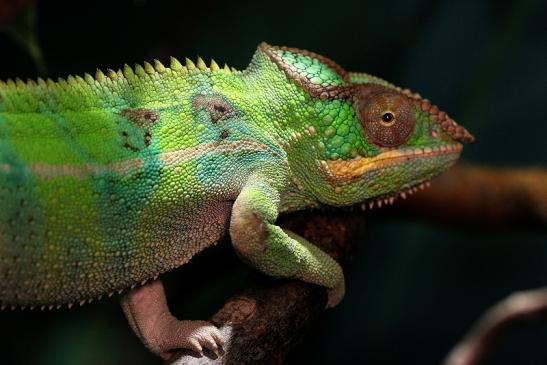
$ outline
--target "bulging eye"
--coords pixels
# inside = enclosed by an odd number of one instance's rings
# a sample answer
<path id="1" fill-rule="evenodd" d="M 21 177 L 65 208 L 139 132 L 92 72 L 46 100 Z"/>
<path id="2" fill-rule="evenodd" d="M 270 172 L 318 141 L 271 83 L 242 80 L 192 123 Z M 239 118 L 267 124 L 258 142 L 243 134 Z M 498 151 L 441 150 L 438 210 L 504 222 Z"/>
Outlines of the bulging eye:
<path id="1" fill-rule="evenodd" d="M 368 138 L 374 143 L 380 146 L 387 147 L 392 147 L 400 145 L 406 142 L 412 133 L 415 123 L 414 117 L 411 104 L 405 96 L 387 91 L 368 96 L 358 101 L 358 116 Z"/>

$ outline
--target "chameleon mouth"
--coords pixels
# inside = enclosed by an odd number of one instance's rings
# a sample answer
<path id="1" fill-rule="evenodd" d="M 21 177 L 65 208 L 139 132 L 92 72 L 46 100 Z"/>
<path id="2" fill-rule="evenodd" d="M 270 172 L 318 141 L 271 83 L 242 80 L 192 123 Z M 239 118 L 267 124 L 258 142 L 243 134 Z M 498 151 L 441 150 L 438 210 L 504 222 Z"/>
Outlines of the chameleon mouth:
<path id="1" fill-rule="evenodd" d="M 464 146 L 459 142 L 435 147 L 419 148 L 411 148 L 400 150 L 389 150 L 374 157 L 365 157 L 359 156 L 349 160 L 345 160 L 319 161 L 325 172 L 336 181 L 348 182 L 360 178 L 364 175 L 371 172 L 384 169 L 388 167 L 405 164 L 417 159 L 425 159 L 438 157 L 443 155 L 452 157 L 453 155 L 454 160 L 458 158 Z"/>

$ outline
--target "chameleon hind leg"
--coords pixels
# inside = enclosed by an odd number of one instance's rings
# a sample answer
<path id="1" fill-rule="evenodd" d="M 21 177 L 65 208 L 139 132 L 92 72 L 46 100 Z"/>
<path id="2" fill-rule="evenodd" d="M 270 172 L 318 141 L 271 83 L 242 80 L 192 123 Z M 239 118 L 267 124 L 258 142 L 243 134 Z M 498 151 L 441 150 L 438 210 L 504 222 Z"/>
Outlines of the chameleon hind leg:
<path id="1" fill-rule="evenodd" d="M 230 225 L 230 234 L 234 248 L 244 260 L 262 272 L 275 277 L 282 277 L 297 278 L 303 281 L 324 286 L 329 288 L 328 307 L 333 307 L 340 302 L 344 294 L 344 278 L 342 270 L 338 263 L 316 246 L 292 232 L 282 229 L 274 224 L 278 214 L 279 195 L 277 191 L 263 179 L 255 178 L 248 182 L 234 203 Z"/>
<path id="2" fill-rule="evenodd" d="M 191 349 L 201 354 L 204 347 L 218 354 L 219 347 L 225 344 L 219 330 L 209 322 L 203 321 L 180 321 L 171 314 L 167 305 L 163 284 L 159 279 L 145 285 L 132 289 L 121 298 L 121 305 L 130 325 L 136 334 L 149 350 L 166 360 L 170 358 L 174 350 L 182 348 Z"/>

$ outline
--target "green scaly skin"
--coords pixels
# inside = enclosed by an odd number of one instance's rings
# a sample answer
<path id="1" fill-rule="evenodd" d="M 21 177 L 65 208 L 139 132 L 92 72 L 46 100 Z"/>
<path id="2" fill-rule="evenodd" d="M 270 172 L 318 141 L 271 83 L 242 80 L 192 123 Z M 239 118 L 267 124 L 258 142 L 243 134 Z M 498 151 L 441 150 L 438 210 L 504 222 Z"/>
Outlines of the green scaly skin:
<path id="1" fill-rule="evenodd" d="M 86 301 L 139 284 L 187 262 L 195 253 L 215 243 L 228 229 L 235 249 L 252 266 L 275 277 L 294 277 L 330 288 L 329 305 L 334 305 L 343 297 L 343 274 L 338 264 L 311 243 L 274 225 L 279 213 L 327 205 L 344 206 L 365 202 L 392 202 L 394 197 L 444 171 L 458 159 L 462 142 L 472 141 L 470 134 L 425 99 L 367 74 L 348 73 L 332 61 L 310 52 L 261 44 L 247 69 L 242 71 L 187 60 L 185 67 L 173 58 L 168 69 L 156 61 L 154 66 L 149 64 L 82 78 L 69 76 L 66 81 L 0 82 L 0 304 L 7 306 L 55 306 Z M 379 121 L 388 111 L 395 120 Z M 412 120 L 405 135 L 403 119 Z"/>

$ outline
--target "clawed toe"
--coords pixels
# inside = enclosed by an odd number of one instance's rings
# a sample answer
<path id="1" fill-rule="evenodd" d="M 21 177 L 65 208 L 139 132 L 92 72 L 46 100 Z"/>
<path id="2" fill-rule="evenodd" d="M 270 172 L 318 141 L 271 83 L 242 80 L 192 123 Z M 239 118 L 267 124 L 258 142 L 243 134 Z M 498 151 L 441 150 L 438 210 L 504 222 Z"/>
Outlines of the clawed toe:
<path id="1" fill-rule="evenodd" d="M 219 330 L 215 327 L 211 334 L 213 338 L 216 342 L 218 345 L 222 346 L 225 344 L 225 340 L 223 339 L 221 334 Z"/>
<path id="2" fill-rule="evenodd" d="M 219 348 L 225 344 L 225 342 L 219 330 L 215 326 L 208 322 L 204 321 L 176 321 L 175 328 L 172 334 L 166 334 L 167 341 L 164 347 L 162 357 L 164 357 L 165 353 L 171 353 L 175 350 L 182 348 L 188 349 L 196 352 L 203 356 L 203 350 L 206 349 L 212 351 L 218 356 L 219 354 Z"/>
<path id="3" fill-rule="evenodd" d="M 204 348 L 205 347 L 212 351 L 216 354 L 218 354 L 218 346 L 216 342 L 211 335 L 207 336 L 203 336 L 202 339 Z"/>
<path id="4" fill-rule="evenodd" d="M 188 349 L 192 350 L 203 355 L 203 349 L 198 339 L 194 338 L 188 338 L 187 341 L 188 345 Z"/>

